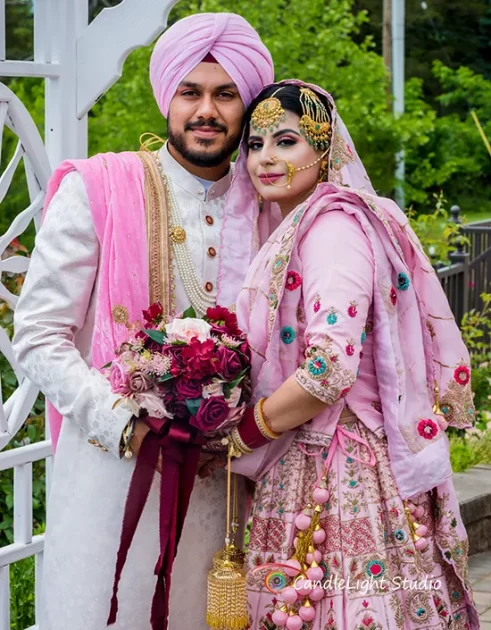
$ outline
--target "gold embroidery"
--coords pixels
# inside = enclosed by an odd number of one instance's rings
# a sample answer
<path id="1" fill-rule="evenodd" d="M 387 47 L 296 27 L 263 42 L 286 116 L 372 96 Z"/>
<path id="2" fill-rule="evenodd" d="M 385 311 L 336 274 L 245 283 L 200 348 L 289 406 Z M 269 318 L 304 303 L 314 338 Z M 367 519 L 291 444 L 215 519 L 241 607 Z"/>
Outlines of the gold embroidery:
<path id="1" fill-rule="evenodd" d="M 162 181 L 153 152 L 141 152 L 137 153 L 143 164 L 145 172 L 145 193 L 147 228 L 147 238 L 149 253 L 149 299 L 151 304 L 161 302 L 165 315 L 173 315 L 175 311 L 175 282 L 172 261 L 172 249 L 168 243 L 169 236 L 168 213 Z"/>
<path id="2" fill-rule="evenodd" d="M 121 305 L 115 305 L 112 309 L 112 317 L 115 322 L 119 324 L 127 324 L 129 319 L 129 314 L 128 310 L 125 306 Z"/>
<path id="3" fill-rule="evenodd" d="M 185 229 L 180 226 L 174 226 L 170 231 L 170 237 L 173 242 L 177 244 L 181 244 L 185 242 L 186 238 L 186 233 Z"/>
<path id="4" fill-rule="evenodd" d="M 456 428 L 465 428 L 474 423 L 475 419 L 475 408 L 473 402 L 473 398 L 470 375 L 470 366 L 463 360 L 454 369 L 454 374 L 443 397 L 440 399 L 440 407 L 443 413 L 445 420 L 452 426 Z M 460 368 L 469 375 L 466 383 L 460 383 L 455 380 L 455 373 Z"/>
<path id="5" fill-rule="evenodd" d="M 354 157 L 352 153 L 349 149 L 336 123 L 332 144 L 330 159 L 330 176 L 329 180 L 333 183 L 339 185 L 343 185 L 342 169 L 351 163 L 354 163 Z"/>

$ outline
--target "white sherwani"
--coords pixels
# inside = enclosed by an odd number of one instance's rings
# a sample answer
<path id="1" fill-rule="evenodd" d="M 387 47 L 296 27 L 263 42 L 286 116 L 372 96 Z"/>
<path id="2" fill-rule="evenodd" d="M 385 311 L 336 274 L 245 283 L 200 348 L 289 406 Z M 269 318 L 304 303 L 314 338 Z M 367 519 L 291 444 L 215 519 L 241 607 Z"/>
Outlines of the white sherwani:
<path id="1" fill-rule="evenodd" d="M 93 226 L 86 193 L 81 176 L 75 172 L 66 176 L 51 203 L 42 227 L 38 234 L 29 272 L 16 311 L 14 349 L 23 371 L 46 395 L 64 416 L 55 462 L 49 502 L 44 562 L 40 630 L 103 630 L 106 626 L 125 501 L 135 462 L 119 458 L 119 444 L 122 431 L 132 413 L 122 405 L 112 409 L 115 398 L 105 378 L 88 366 L 95 311 L 95 287 L 98 277 L 99 244 Z M 170 630 L 205 630 L 206 580 L 213 553 L 223 545 L 225 532 L 225 474 L 219 470 L 210 478 L 196 481 L 174 567 L 171 592 Z M 212 185 L 207 193 L 201 183 L 174 160 L 165 147 L 160 152 L 161 162 L 174 187 L 195 268 L 205 285 L 209 281 L 216 287 L 224 197 L 230 183 L 229 175 Z M 155 579 L 153 572 L 159 553 L 158 528 L 158 480 L 157 476 L 130 550 L 119 588 L 119 612 L 115 630 L 148 630 Z M 176 269 L 176 309 L 183 310 L 190 304 Z M 103 445 L 109 451 L 93 446 L 94 442 Z"/>

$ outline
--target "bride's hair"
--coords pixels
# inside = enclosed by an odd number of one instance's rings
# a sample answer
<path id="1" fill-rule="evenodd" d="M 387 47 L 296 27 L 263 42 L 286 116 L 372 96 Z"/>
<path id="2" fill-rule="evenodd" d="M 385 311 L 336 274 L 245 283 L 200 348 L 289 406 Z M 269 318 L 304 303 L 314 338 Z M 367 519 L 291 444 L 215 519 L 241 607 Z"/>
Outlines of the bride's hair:
<path id="1" fill-rule="evenodd" d="M 284 109 L 297 115 L 301 118 L 304 113 L 300 99 L 300 86 L 288 84 L 272 84 L 262 90 L 250 104 L 245 114 L 244 121 L 244 140 L 246 144 L 250 134 L 250 124 L 252 115 L 258 105 L 263 101 L 273 96 L 279 100 Z M 331 106 L 326 97 L 322 94 L 315 92 L 329 113 L 331 110 Z"/>

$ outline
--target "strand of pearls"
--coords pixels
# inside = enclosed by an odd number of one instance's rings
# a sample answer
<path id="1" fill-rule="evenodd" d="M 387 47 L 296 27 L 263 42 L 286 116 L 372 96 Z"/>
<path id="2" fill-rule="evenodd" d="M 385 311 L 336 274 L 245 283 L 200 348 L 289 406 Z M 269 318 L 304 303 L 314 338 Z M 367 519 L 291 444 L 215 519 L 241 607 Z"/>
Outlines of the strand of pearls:
<path id="1" fill-rule="evenodd" d="M 207 309 L 216 305 L 216 291 L 209 292 L 204 289 L 195 269 L 189 248 L 186 242 L 186 236 L 179 207 L 172 184 L 170 180 L 163 171 L 160 161 L 156 154 L 156 160 L 163 183 L 166 195 L 167 203 L 169 212 L 171 240 L 177 267 L 187 295 L 191 304 L 198 316 L 204 315 Z M 180 235 L 181 238 L 174 239 L 171 235 Z"/>

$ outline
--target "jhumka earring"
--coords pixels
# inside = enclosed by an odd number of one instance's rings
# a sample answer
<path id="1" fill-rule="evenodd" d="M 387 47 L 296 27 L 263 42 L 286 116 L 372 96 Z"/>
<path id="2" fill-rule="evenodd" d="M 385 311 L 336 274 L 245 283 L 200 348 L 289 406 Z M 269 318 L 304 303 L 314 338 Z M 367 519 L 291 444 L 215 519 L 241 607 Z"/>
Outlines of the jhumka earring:
<path id="1" fill-rule="evenodd" d="M 331 121 L 327 109 L 317 94 L 308 88 L 300 88 L 300 101 L 303 113 L 299 123 L 300 131 L 315 150 L 320 150 L 325 151 L 329 149 L 332 134 Z"/>

